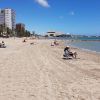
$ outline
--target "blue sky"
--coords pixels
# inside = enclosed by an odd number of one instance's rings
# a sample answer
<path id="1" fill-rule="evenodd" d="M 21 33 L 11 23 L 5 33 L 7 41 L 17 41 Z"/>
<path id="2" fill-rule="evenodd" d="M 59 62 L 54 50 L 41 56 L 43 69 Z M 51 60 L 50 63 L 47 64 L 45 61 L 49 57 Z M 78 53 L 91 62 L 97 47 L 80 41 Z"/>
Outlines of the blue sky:
<path id="1" fill-rule="evenodd" d="M 0 8 L 11 8 L 15 10 L 16 12 L 16 23 L 22 22 L 23 23 L 26 25 L 26 29 L 30 30 L 31 31 L 36 31 L 36 32 L 41 34 L 48 31 L 58 31 L 66 33 L 79 34 L 84 34 L 88 35 L 95 34 L 100 34 L 100 0 L 0 0 Z"/>

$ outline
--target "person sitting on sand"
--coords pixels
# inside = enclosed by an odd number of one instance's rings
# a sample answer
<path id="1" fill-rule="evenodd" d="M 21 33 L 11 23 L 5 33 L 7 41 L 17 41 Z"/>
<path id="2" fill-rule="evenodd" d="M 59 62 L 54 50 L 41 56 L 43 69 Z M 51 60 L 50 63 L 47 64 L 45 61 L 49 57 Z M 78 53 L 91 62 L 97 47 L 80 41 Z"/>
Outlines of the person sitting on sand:
<path id="1" fill-rule="evenodd" d="M 54 44 L 55 45 L 59 45 L 59 44 L 55 39 Z"/>
<path id="2" fill-rule="evenodd" d="M 3 42 L 2 40 L 2 45 L 5 46 L 4 40 Z"/>
<path id="3" fill-rule="evenodd" d="M 1 44 L 0 42 L 0 48 L 5 48 L 6 47 L 4 42 L 3 40 Z"/>
<path id="4" fill-rule="evenodd" d="M 66 46 L 64 49 L 64 56 L 68 55 L 74 57 L 72 58 L 76 58 L 77 53 L 75 52 L 76 51 L 72 52 L 69 46 Z"/>
<path id="5" fill-rule="evenodd" d="M 25 38 L 23 41 L 24 42 L 26 42 Z"/>

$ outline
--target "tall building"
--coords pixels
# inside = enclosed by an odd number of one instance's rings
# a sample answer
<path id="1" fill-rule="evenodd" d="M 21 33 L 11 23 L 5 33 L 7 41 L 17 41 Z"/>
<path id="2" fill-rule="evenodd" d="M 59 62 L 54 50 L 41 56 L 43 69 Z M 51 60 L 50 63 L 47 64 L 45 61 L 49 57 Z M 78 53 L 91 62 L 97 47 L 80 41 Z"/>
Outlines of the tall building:
<path id="1" fill-rule="evenodd" d="M 16 35 L 19 36 L 19 37 L 24 35 L 25 31 L 25 24 L 21 23 L 17 23 L 16 26 Z"/>
<path id="2" fill-rule="evenodd" d="M 4 8 L 6 9 L 0 9 L 0 26 L 1 24 L 6 26 L 7 27 L 11 29 L 15 29 L 15 11 L 14 10 L 9 8 Z"/>
<path id="3" fill-rule="evenodd" d="M 25 24 L 21 23 L 17 23 L 16 26 L 16 30 L 25 30 Z"/>

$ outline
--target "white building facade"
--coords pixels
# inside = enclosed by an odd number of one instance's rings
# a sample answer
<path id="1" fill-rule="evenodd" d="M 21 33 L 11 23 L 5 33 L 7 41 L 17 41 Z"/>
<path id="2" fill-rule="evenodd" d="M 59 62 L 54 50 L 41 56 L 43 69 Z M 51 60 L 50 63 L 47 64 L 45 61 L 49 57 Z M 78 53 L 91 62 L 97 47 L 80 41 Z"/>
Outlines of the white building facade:
<path id="1" fill-rule="evenodd" d="M 48 35 L 50 37 L 51 37 L 54 36 L 52 37 L 58 36 L 64 34 L 62 32 L 50 31 L 49 31 L 45 34 Z"/>
<path id="2" fill-rule="evenodd" d="M 15 29 L 15 11 L 14 10 L 9 8 L 4 8 L 6 9 L 0 9 L 0 25 L 4 25 L 9 28 L 11 29 Z"/>

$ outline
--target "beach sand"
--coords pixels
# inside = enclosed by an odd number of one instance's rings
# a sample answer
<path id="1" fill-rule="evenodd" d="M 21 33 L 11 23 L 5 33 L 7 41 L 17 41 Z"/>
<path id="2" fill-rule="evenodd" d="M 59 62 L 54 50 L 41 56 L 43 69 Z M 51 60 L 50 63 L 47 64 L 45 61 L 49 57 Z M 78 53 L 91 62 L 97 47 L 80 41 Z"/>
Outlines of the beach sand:
<path id="1" fill-rule="evenodd" d="M 0 43 L 3 39 L 8 47 L 4 48 L 0 48 L 0 100 L 100 100 L 100 54 L 95 53 L 87 51 L 83 51 L 74 47 L 73 50 L 77 51 L 78 54 L 77 59 L 63 59 L 63 47 L 64 49 L 63 41 L 59 41 L 61 45 L 55 46 L 50 46 L 50 45 L 53 40 L 43 39 L 38 40 L 34 40 L 28 39 L 27 42 L 23 43 L 22 40 L 24 39 L 20 38 L 15 38 L 4 39 L 0 38 Z M 34 43 L 35 44 L 30 45 L 33 41 Z"/>

